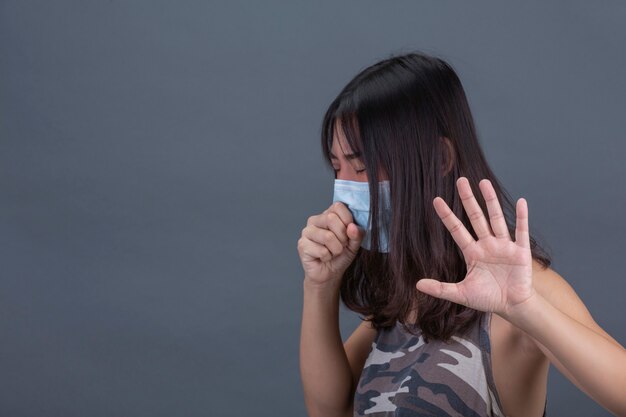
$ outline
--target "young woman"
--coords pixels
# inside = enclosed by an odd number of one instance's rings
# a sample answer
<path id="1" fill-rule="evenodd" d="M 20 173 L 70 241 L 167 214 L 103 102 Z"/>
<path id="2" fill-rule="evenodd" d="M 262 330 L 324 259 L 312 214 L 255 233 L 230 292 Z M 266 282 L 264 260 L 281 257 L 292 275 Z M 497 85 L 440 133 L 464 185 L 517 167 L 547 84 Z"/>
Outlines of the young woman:
<path id="1" fill-rule="evenodd" d="M 304 272 L 304 297 L 300 349 L 300 367 L 306 406 L 310 416 L 521 416 L 545 416 L 548 367 L 552 364 L 589 397 L 616 415 L 626 415 L 626 350 L 599 326 L 566 280 L 550 268 L 551 260 L 529 233 L 527 202 L 521 197 L 515 205 L 488 165 L 480 146 L 463 87 L 453 69 L 444 60 L 416 52 L 384 60 L 361 71 L 338 95 L 325 114 L 322 129 L 322 150 L 335 172 L 334 202 L 324 212 L 309 217 L 297 245 Z M 350 309 L 366 317 L 352 335 L 343 344 L 338 325 L 339 299 Z"/>

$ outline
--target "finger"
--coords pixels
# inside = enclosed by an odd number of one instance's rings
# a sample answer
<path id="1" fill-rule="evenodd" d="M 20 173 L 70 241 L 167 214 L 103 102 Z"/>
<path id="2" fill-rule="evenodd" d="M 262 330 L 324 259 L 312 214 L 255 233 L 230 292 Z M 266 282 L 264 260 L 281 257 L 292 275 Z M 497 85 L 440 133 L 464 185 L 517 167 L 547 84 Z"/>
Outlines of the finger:
<path id="1" fill-rule="evenodd" d="M 460 198 L 474 230 L 478 238 L 479 239 L 490 236 L 492 236 L 491 230 L 483 211 L 474 196 L 469 181 L 466 177 L 460 177 L 456 182 Z"/>
<path id="2" fill-rule="evenodd" d="M 307 221 L 306 227 L 313 226 L 321 228 L 326 228 L 327 226 L 327 217 L 326 215 L 327 211 L 325 211 L 321 214 L 315 215 L 310 216 L 307 220 Z"/>
<path id="3" fill-rule="evenodd" d="M 327 213 L 333 212 L 339 217 L 346 227 L 350 223 L 354 222 L 352 214 L 348 208 L 346 204 L 340 201 L 336 201 L 327 209 Z"/>
<path id="4" fill-rule="evenodd" d="M 487 179 L 484 179 L 479 182 L 479 188 L 480 188 L 486 203 L 489 214 L 491 227 L 496 237 L 501 238 L 506 238 L 511 239 L 504 216 L 495 191 L 491 182 Z"/>
<path id="5" fill-rule="evenodd" d="M 332 253 L 324 246 L 311 241 L 312 240 L 308 239 L 302 245 L 302 250 L 303 258 L 309 257 L 309 258 L 322 260 L 320 261 L 324 262 L 329 262 L 333 257 Z"/>
<path id="6" fill-rule="evenodd" d="M 447 283 L 432 279 L 426 278 L 421 278 L 416 285 L 417 290 L 437 298 L 448 300 L 460 304 L 467 305 L 467 301 L 459 289 L 459 284 L 455 283 Z"/>
<path id="7" fill-rule="evenodd" d="M 331 230 L 315 227 L 317 226 L 308 226 L 303 229 L 302 235 L 310 240 L 326 247 L 334 255 L 340 254 L 343 250 L 343 246 L 335 234 Z"/>
<path id="8" fill-rule="evenodd" d="M 347 246 L 349 239 L 347 235 L 347 228 L 339 217 L 335 212 L 331 212 L 327 214 L 327 223 L 328 229 L 332 231 L 338 239 L 343 246 Z"/>
<path id="9" fill-rule="evenodd" d="M 322 214 L 310 216 L 307 220 L 307 227 L 316 227 L 322 229 L 328 229 L 333 231 L 339 240 L 343 247 L 348 244 L 347 227 L 335 211 L 330 211 L 330 208 L 325 210 Z"/>
<path id="10" fill-rule="evenodd" d="M 346 233 L 351 241 L 355 240 L 360 242 L 363 238 L 365 234 L 365 230 L 359 226 L 355 223 L 350 223 L 354 226 L 350 227 L 350 224 L 346 229 Z"/>
<path id="11" fill-rule="evenodd" d="M 526 248 L 530 248 L 529 234 L 528 215 L 528 208 L 527 201 L 523 198 L 519 198 L 516 204 L 516 224 L 515 235 L 516 243 L 521 246 Z"/>
<path id="12" fill-rule="evenodd" d="M 355 223 L 351 223 L 352 227 L 349 226 L 346 230 L 346 233 L 350 228 L 350 239 L 348 244 L 345 248 L 349 251 L 355 256 L 358 252 L 360 244 L 364 236 L 365 232 L 364 230 L 358 227 Z"/>
<path id="13" fill-rule="evenodd" d="M 454 240 L 463 253 L 471 244 L 475 243 L 473 236 L 468 232 L 464 225 L 456 216 L 441 197 L 437 197 L 433 200 L 433 204 L 437 213 L 446 227 L 450 232 Z"/>

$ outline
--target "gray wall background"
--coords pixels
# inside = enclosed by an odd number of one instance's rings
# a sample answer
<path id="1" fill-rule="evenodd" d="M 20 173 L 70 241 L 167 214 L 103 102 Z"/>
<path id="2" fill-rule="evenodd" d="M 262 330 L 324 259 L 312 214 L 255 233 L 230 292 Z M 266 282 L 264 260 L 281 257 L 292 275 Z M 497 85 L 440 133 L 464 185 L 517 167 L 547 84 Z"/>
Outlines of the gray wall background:
<path id="1" fill-rule="evenodd" d="M 308 216 L 324 210 L 332 200 L 332 173 L 323 166 L 319 143 L 320 122 L 327 105 L 355 72 L 391 54 L 417 49 L 443 57 L 455 67 L 466 89 L 485 151 L 492 166 L 514 198 L 525 197 L 529 204 L 531 229 L 555 256 L 553 268 L 569 281 L 599 324 L 624 345 L 624 260 L 626 151 L 625 4 L 612 1 L 588 5 L 582 1 L 526 2 L 514 5 L 491 2 L 346 2 L 58 1 L 0 1 L 0 416 L 305 416 L 298 360 L 303 274 L 295 245 Z M 550 415 L 599 416 L 610 415 L 552 368 L 548 402 Z M 342 306 L 340 322 L 344 341 L 360 321 Z"/>

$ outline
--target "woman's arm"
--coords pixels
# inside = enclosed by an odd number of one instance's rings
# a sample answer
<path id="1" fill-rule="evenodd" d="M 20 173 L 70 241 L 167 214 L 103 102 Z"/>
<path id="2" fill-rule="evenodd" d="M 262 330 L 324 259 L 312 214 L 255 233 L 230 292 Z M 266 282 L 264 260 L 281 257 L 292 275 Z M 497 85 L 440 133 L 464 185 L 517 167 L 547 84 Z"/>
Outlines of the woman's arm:
<path id="1" fill-rule="evenodd" d="M 324 286 L 310 284 L 305 277 L 303 284 L 304 295 L 300 345 L 300 367 L 306 407 L 310 417 L 344 417 L 352 413 L 352 372 L 342 341 L 339 326 L 339 279 Z"/>
<path id="2" fill-rule="evenodd" d="M 478 239 L 474 238 L 441 197 L 436 197 L 433 201 L 435 210 L 463 254 L 467 265 L 467 275 L 459 283 L 449 283 L 430 278 L 418 278 L 416 289 L 432 296 L 452 301 L 482 311 L 494 312 L 524 331 L 535 340 L 537 345 L 563 374 L 598 403 L 617 415 L 626 416 L 626 351 L 594 322 L 584 305 L 564 279 L 550 269 L 538 273 L 533 260 L 530 246 L 527 202 L 524 198 L 517 199 L 516 208 L 515 242 L 513 241 L 495 191 L 488 179 L 480 180 L 479 185 L 488 209 L 489 220 L 475 198 L 467 178 L 461 176 L 457 181 L 457 186 L 462 203 Z"/>
<path id="3" fill-rule="evenodd" d="M 595 322 L 585 306 L 569 284 L 559 275 L 550 268 L 543 270 L 535 269 L 533 276 L 535 295 L 505 314 L 499 314 L 504 318 L 527 333 L 541 351 L 546 355 L 559 371 L 580 389 L 609 411 L 620 416 L 626 416 L 626 350 Z"/>

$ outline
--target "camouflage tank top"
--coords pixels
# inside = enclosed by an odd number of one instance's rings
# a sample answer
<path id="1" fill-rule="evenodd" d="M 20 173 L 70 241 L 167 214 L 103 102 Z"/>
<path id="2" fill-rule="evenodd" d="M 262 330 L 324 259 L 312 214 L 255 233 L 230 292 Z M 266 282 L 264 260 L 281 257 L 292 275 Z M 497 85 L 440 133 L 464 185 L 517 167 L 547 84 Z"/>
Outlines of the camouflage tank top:
<path id="1" fill-rule="evenodd" d="M 425 343 L 418 327 L 415 336 L 406 331 L 398 321 L 393 328 L 378 331 L 360 377 L 354 396 L 354 416 L 388 417 L 393 416 L 443 416 L 482 417 L 486 416 L 505 417 L 494 381 L 491 366 L 491 350 L 489 334 L 491 313 L 484 313 L 469 332 L 462 337 L 453 336 L 449 344 L 439 341 Z"/>

